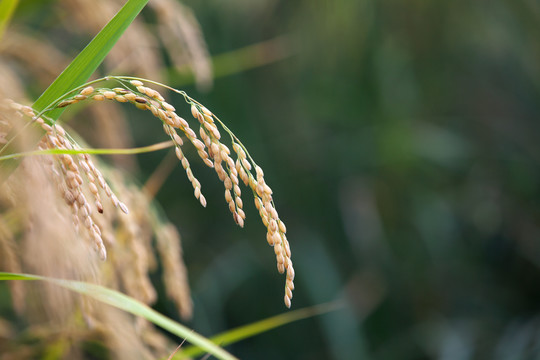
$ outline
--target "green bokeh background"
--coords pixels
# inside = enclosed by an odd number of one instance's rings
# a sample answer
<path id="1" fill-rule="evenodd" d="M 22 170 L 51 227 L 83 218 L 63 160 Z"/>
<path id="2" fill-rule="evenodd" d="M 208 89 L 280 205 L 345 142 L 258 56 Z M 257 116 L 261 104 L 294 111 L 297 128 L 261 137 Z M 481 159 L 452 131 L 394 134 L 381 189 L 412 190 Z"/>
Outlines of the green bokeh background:
<path id="1" fill-rule="evenodd" d="M 262 168 L 274 192 L 277 209 L 287 225 L 297 277 L 292 309 L 343 299 L 347 305 L 340 311 L 291 324 L 228 347 L 232 353 L 244 359 L 540 359 L 540 166 L 540 40 L 540 3 L 535 0 L 452 1 L 342 0 L 266 0 L 192 1 L 187 1 L 200 23 L 212 56 L 286 34 L 290 56 L 266 66 L 215 79 L 214 87 L 205 93 L 190 85 L 181 87 L 217 114 L 241 139 Z M 190 326 L 207 336 L 286 311 L 282 303 L 283 277 L 277 274 L 272 250 L 266 245 L 265 230 L 251 201 L 246 200 L 246 228 L 236 228 L 223 199 L 223 188 L 213 172 L 197 162 L 191 152 L 193 166 L 209 204 L 201 209 L 180 166 L 172 173 L 157 196 L 170 219 L 180 228 L 196 312 Z M 160 125 L 134 114 L 131 124 L 138 146 L 162 139 Z M 138 156 L 142 171 L 135 176 L 144 182 L 163 157 L 162 153 Z M 161 301 L 156 308 L 175 318 L 171 305 Z M 180 109 L 181 98 L 172 103 Z M 178 78 L 169 79 L 173 87 Z"/>
<path id="2" fill-rule="evenodd" d="M 540 6 L 536 1 L 306 1 L 236 1 L 189 2 L 200 20 L 211 51 L 217 53 L 284 34 L 290 35 L 295 56 L 272 65 L 216 80 L 214 89 L 202 98 L 229 123 L 260 162 L 275 193 L 277 207 L 288 226 L 297 276 L 294 308 L 344 298 L 348 304 L 345 310 L 291 325 L 234 346 L 231 350 L 242 358 L 339 359 L 532 359 L 540 357 L 539 318 L 539 156 Z M 251 210 L 245 231 L 235 230 L 225 208 L 213 205 L 222 190 L 204 181 L 211 209 L 195 211 L 189 199 L 178 202 L 178 221 L 185 234 L 187 260 L 191 265 L 196 305 L 195 327 L 212 333 L 281 311 L 279 300 L 281 279 L 273 272 L 273 259 L 262 239 L 263 229 Z M 183 181 L 170 177 L 170 187 Z"/>

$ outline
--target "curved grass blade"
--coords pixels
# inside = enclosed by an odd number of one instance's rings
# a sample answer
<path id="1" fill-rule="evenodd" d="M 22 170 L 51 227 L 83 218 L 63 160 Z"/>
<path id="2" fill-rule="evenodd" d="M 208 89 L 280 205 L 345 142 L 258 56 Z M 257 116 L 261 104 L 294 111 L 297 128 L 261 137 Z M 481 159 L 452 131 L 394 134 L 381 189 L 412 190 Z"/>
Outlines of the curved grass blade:
<path id="1" fill-rule="evenodd" d="M 8 25 L 19 2 L 19 0 L 2 0 L 0 3 L 0 40 L 1 40 Z"/>
<path id="2" fill-rule="evenodd" d="M 289 312 L 275 316 L 227 331 L 223 333 L 210 338 L 209 340 L 221 346 L 225 346 L 239 341 L 268 331 L 293 322 L 338 310 L 344 307 L 344 302 L 338 300 L 333 302 L 318 305 Z M 180 359 L 192 357 L 204 354 L 206 350 L 194 346 L 190 346 L 185 348 L 176 354 L 173 359 Z"/>
<path id="3" fill-rule="evenodd" d="M 213 79 L 239 73 L 274 63 L 291 57 L 298 52 L 295 47 L 289 36 L 283 35 L 272 39 L 243 47 L 224 53 L 212 56 Z M 165 70 L 165 77 L 176 87 L 192 84 L 195 80 L 193 73 L 189 69 L 189 65 L 179 68 L 169 68 Z"/>
<path id="4" fill-rule="evenodd" d="M 135 18 L 150 0 L 128 0 L 127 2 L 111 20 L 77 56 L 36 101 L 32 107 L 38 112 L 45 110 L 48 106 L 68 92 L 77 87 L 85 83 L 95 71 L 118 40 Z M 14 159 L 0 162 L 0 183 L 4 181 L 18 166 L 20 160 Z M 48 112 L 47 115 L 53 122 L 57 120 L 65 108 L 58 108 Z M 10 154 L 17 151 L 9 144 L 2 152 Z M 11 138 L 14 134 L 9 134 L 7 138 Z"/>
<path id="5" fill-rule="evenodd" d="M 80 85 L 84 84 L 102 62 L 106 56 L 124 32 L 148 2 L 150 0 L 129 0 L 112 19 L 78 55 L 70 64 L 38 99 L 32 107 L 37 111 L 42 111 L 50 104 L 67 92 Z M 63 111 L 60 107 L 46 114 L 51 118 L 56 121 Z"/>
<path id="6" fill-rule="evenodd" d="M 121 149 L 108 148 L 98 149 L 91 148 L 81 149 L 50 149 L 40 150 L 18 153 L 2 156 L 0 156 L 0 162 L 6 160 L 29 156 L 55 154 L 82 154 L 105 155 L 129 155 L 153 152 L 171 147 L 175 145 L 171 140 L 162 142 L 147 146 L 141 147 Z"/>
<path id="7" fill-rule="evenodd" d="M 146 319 L 168 331 L 205 350 L 202 351 L 211 354 L 220 359 L 227 360 L 237 359 L 214 343 L 184 326 L 168 318 L 152 309 L 146 305 L 132 298 L 117 291 L 113 290 L 94 284 L 76 281 L 32 275 L 0 272 L 0 280 L 37 280 L 46 281 L 63 287 L 84 295 L 89 296 L 97 300 Z"/>

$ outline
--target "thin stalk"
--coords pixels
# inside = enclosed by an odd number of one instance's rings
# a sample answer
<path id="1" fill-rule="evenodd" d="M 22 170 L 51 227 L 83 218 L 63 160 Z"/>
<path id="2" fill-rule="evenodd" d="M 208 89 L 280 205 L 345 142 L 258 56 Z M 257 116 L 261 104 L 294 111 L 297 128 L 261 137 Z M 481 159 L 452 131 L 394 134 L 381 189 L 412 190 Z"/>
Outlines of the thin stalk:
<path id="1" fill-rule="evenodd" d="M 0 156 L 0 161 L 22 157 L 39 155 L 62 154 L 82 154 L 105 155 L 128 155 L 146 153 L 152 152 L 168 148 L 174 146 L 173 141 L 166 141 L 142 147 L 123 149 L 108 148 L 94 149 L 90 148 L 82 149 L 50 149 L 40 150 L 18 153 L 2 156 Z"/>

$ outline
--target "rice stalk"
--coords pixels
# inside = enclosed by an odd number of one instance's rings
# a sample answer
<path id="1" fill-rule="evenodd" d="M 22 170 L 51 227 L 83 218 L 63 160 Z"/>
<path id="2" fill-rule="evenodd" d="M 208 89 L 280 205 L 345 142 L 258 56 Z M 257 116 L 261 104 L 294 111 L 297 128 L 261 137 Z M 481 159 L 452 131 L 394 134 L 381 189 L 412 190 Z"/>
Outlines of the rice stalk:
<path id="1" fill-rule="evenodd" d="M 243 228 L 245 219 L 240 180 L 250 189 L 254 197 L 254 201 L 262 222 L 267 229 L 266 241 L 274 249 L 278 272 L 286 275 L 284 302 L 290 308 L 295 275 L 285 224 L 279 217 L 274 203 L 272 190 L 265 180 L 262 168 L 258 166 L 240 141 L 224 123 L 209 110 L 184 92 L 153 81 L 130 77 L 111 76 L 95 80 L 77 88 L 62 96 L 38 115 L 23 107 L 27 115 L 40 124 L 52 140 L 45 143 L 46 146 L 60 146 L 78 147 L 74 141 L 64 141 L 58 134 L 57 125 L 47 123 L 45 113 L 58 108 L 63 108 L 82 101 L 111 101 L 130 104 L 141 110 L 147 110 L 161 121 L 164 130 L 174 143 L 176 153 L 194 190 L 194 195 L 204 207 L 208 203 L 202 192 L 200 182 L 195 176 L 182 149 L 184 142 L 182 135 L 194 146 L 201 160 L 208 166 L 214 169 L 219 179 L 223 182 L 225 190 L 224 194 L 226 202 L 235 222 Z M 98 230 L 88 210 L 87 201 L 77 187 L 83 183 L 70 161 L 63 165 L 69 172 L 65 171 L 64 178 L 67 178 L 68 190 L 75 194 L 74 219 L 82 207 L 82 220 L 94 241 L 94 246 L 103 259 L 105 255 L 105 249 Z M 144 84 L 146 83 L 161 86 L 180 94 L 190 107 L 192 116 L 199 122 L 199 137 L 188 121 L 178 115 L 175 108 L 167 102 L 160 92 Z M 89 180 L 91 192 L 96 196 L 96 180 L 115 206 L 127 212 L 126 208 L 111 191 L 90 161 L 90 157 L 86 154 L 82 156 L 86 176 Z M 113 88 L 105 87 L 93 87 L 98 83 L 107 80 L 117 81 L 121 85 Z M 219 127 L 229 135 L 232 152 L 223 141 Z M 96 209 L 100 210 L 100 199 L 95 197 Z"/>

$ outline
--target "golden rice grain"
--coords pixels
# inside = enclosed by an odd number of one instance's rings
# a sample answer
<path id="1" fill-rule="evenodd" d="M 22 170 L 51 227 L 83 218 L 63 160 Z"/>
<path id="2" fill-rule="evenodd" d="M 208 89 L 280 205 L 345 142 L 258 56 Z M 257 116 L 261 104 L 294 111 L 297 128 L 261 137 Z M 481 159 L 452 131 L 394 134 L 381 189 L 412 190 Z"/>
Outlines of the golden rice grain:
<path id="1" fill-rule="evenodd" d="M 80 94 L 83 95 L 87 96 L 93 93 L 94 92 L 94 88 L 91 86 L 87 86 L 89 87 L 86 87 L 82 90 L 81 90 Z"/>
<path id="2" fill-rule="evenodd" d="M 140 80 L 129 80 L 133 90 L 121 87 L 111 89 L 87 87 L 71 98 L 65 99 L 56 106 L 67 106 L 75 102 L 85 100 L 89 96 L 95 100 L 109 99 L 118 102 L 129 102 L 142 109 L 147 109 L 162 122 L 164 131 L 175 142 L 175 151 L 194 190 L 194 196 L 206 207 L 206 200 L 201 191 L 201 185 L 194 175 L 189 162 L 182 151 L 183 141 L 177 131 L 178 129 L 192 143 L 202 161 L 209 167 L 213 167 L 218 177 L 223 183 L 225 200 L 235 222 L 240 226 L 244 226 L 245 214 L 243 210 L 242 192 L 239 185 L 240 180 L 253 191 L 255 203 L 262 221 L 267 230 L 266 241 L 274 248 L 277 269 L 281 273 L 287 272 L 285 303 L 288 307 L 292 298 L 294 271 L 291 259 L 290 245 L 285 235 L 287 226 L 280 219 L 273 201 L 273 191 L 264 179 L 264 171 L 249 158 L 245 149 L 222 123 L 208 109 L 192 100 L 184 94 L 185 99 L 190 105 L 191 114 L 200 124 L 199 130 L 200 140 L 188 122 L 177 114 L 175 107 L 165 101 L 163 96 L 156 90 L 146 86 Z M 127 212 L 127 208 L 114 194 L 88 156 L 79 156 L 79 167 L 84 170 L 87 177 L 90 190 L 99 213 L 104 210 L 99 197 L 99 187 L 105 192 L 113 204 L 121 210 Z M 93 229 L 90 208 L 82 192 L 77 190 L 83 183 L 81 175 L 69 166 L 73 166 L 71 157 L 59 157 L 65 161 L 66 175 L 66 183 L 72 195 L 65 195 L 66 198 L 75 197 L 77 206 L 75 210 L 79 212 L 86 227 Z M 69 148 L 72 144 L 62 134 L 58 135 L 48 123 L 40 122 L 42 128 L 50 134 L 48 142 L 52 146 Z M 218 122 L 232 136 L 232 150 L 221 141 L 221 134 L 218 128 Z M 94 236 L 98 251 L 104 253 L 97 239 L 99 235 L 97 231 Z"/>

